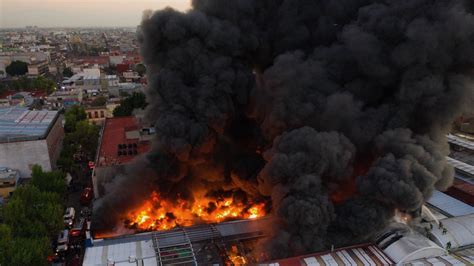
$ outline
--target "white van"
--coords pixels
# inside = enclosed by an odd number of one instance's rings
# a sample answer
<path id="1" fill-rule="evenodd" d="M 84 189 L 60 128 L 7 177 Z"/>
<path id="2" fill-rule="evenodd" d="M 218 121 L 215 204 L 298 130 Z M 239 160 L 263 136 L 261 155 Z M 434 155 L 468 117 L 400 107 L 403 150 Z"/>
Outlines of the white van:
<path id="1" fill-rule="evenodd" d="M 65 226 L 71 227 L 73 225 L 75 216 L 75 209 L 72 207 L 68 207 L 65 212 L 65 215 L 63 217 Z"/>
<path id="2" fill-rule="evenodd" d="M 67 230 L 64 230 L 59 233 L 57 241 L 59 247 L 60 244 L 61 245 L 66 244 L 66 246 L 69 242 L 69 230 L 65 229 Z"/>

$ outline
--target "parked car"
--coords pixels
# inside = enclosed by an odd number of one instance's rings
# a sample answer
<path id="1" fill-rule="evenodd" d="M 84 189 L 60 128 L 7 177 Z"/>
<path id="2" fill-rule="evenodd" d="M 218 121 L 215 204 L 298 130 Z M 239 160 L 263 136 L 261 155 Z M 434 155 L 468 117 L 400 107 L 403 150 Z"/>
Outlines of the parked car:
<path id="1" fill-rule="evenodd" d="M 71 243 L 75 243 L 79 242 L 80 243 L 84 239 L 86 230 L 87 223 L 85 218 L 81 218 L 79 219 L 78 219 L 72 228 L 70 232 L 71 239 Z"/>
<path id="2" fill-rule="evenodd" d="M 61 257 L 65 257 L 68 250 L 69 240 L 70 242 L 69 236 L 70 238 L 69 230 L 66 229 L 66 230 L 61 231 L 58 235 L 56 248 L 55 250 L 56 256 Z"/>
<path id="3" fill-rule="evenodd" d="M 57 239 L 57 243 L 58 245 L 67 244 L 69 243 L 69 230 L 65 229 L 66 230 L 62 230 L 59 234 Z"/>
<path id="4" fill-rule="evenodd" d="M 75 217 L 75 209 L 72 207 L 68 207 L 65 212 L 64 216 L 63 217 L 65 226 L 70 227 L 73 225 Z"/>

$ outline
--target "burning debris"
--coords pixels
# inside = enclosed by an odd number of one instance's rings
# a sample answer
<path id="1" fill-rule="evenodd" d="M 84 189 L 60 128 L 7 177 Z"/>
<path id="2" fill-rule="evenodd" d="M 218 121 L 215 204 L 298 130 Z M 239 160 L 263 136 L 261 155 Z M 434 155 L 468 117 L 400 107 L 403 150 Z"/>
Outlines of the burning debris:
<path id="1" fill-rule="evenodd" d="M 142 230 L 166 230 L 181 226 L 189 226 L 201 223 L 215 223 L 225 221 L 229 219 L 254 219 L 262 217 L 266 214 L 264 203 L 256 204 L 247 204 L 237 201 L 233 198 L 228 198 L 222 197 L 212 200 L 204 195 L 195 198 L 192 202 L 185 200 L 179 199 L 175 202 L 169 201 L 160 197 L 159 193 L 153 191 L 151 199 L 148 200 L 140 207 L 131 211 L 128 216 L 127 227 Z"/>
<path id="2" fill-rule="evenodd" d="M 144 229 L 168 228 L 202 222 L 216 222 L 230 218 L 246 218 L 267 213 L 262 206 L 271 206 L 275 225 L 271 239 L 261 247 L 272 257 L 295 255 L 369 240 L 388 224 L 396 209 L 408 212 L 418 210 L 435 189 L 445 190 L 452 182 L 454 172 L 444 159 L 450 150 L 445 137 L 453 120 L 464 108 L 473 91 L 468 73 L 474 67 L 474 17 L 465 10 L 463 1 L 434 0 L 394 1 L 347 0 L 325 1 L 242 0 L 238 1 L 193 0 L 193 8 L 184 14 L 168 8 L 145 16 L 139 34 L 143 56 L 147 65 L 149 81 L 147 118 L 155 125 L 157 135 L 152 152 L 129 166 L 107 189 L 108 194 L 95 205 L 95 228 L 110 230 L 128 220 L 128 226 Z M 214 194 L 231 193 L 242 195 L 243 201 L 206 197 Z M 197 196 L 195 191 L 206 191 Z"/>

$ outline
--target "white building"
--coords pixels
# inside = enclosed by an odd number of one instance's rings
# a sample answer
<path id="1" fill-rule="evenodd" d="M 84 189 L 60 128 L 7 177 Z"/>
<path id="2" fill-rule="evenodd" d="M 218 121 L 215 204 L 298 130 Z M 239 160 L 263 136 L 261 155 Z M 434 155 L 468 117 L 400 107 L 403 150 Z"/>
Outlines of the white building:
<path id="1" fill-rule="evenodd" d="M 40 165 L 45 171 L 50 171 L 56 168 L 56 162 L 59 157 L 64 136 L 61 117 L 57 111 L 31 111 L 26 108 L 16 107 L 0 108 L 0 166 L 7 167 L 19 170 L 22 177 L 30 177 L 32 168 L 36 164 Z"/>
<path id="2" fill-rule="evenodd" d="M 119 64 L 122 64 L 124 60 L 124 56 L 123 55 L 120 55 L 116 56 L 109 56 L 109 63 L 111 66 L 115 66 Z"/>

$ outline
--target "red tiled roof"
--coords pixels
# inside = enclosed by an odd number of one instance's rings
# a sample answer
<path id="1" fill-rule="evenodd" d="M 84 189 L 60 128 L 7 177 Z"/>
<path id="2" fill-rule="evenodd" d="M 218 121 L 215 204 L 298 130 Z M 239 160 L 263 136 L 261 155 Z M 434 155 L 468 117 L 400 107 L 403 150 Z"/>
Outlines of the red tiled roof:
<path id="1" fill-rule="evenodd" d="M 130 131 L 139 130 L 140 128 L 135 117 L 127 117 L 109 118 L 105 120 L 103 135 L 99 150 L 99 155 L 97 165 L 99 167 L 126 163 L 132 160 L 136 156 L 148 152 L 152 144 L 148 141 L 141 141 L 138 139 L 126 139 L 126 132 Z M 119 155 L 119 144 L 123 145 L 134 144 L 138 145 L 136 149 L 138 154 L 126 155 Z"/>
<path id="2" fill-rule="evenodd" d="M 11 96 L 18 93 L 17 91 L 6 91 L 0 94 L 0 99 L 5 99 L 9 96 Z"/>
<path id="3" fill-rule="evenodd" d="M 82 64 L 86 64 L 86 63 L 90 64 L 94 64 L 105 65 L 109 63 L 109 57 L 107 56 L 87 56 L 85 57 L 77 57 L 73 59 L 73 62 Z"/>

